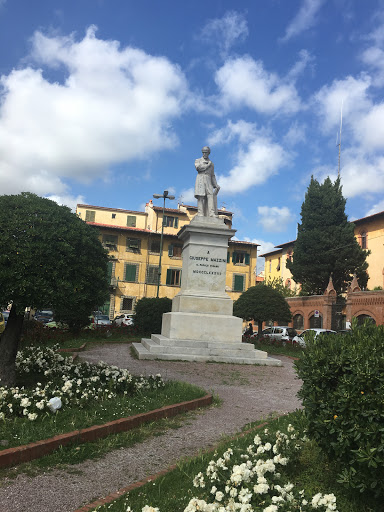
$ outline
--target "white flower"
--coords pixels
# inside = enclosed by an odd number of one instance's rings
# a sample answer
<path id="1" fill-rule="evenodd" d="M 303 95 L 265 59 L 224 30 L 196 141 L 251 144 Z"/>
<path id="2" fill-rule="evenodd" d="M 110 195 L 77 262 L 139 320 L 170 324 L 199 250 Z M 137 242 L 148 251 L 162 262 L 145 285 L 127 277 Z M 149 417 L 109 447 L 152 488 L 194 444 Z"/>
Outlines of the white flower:
<path id="1" fill-rule="evenodd" d="M 224 493 L 220 491 L 217 491 L 215 495 L 216 502 L 217 501 L 221 502 L 224 496 Z"/>
<path id="2" fill-rule="evenodd" d="M 30 413 L 28 414 L 28 418 L 30 421 L 34 421 L 36 419 L 38 415 L 35 413 Z"/>
<path id="3" fill-rule="evenodd" d="M 274 505 L 271 505 L 263 509 L 263 512 L 277 512 L 278 510 L 278 506 Z"/>
<path id="4" fill-rule="evenodd" d="M 25 398 L 23 398 L 20 403 L 20 406 L 25 408 L 30 406 L 31 404 L 31 403 L 27 397 Z"/>

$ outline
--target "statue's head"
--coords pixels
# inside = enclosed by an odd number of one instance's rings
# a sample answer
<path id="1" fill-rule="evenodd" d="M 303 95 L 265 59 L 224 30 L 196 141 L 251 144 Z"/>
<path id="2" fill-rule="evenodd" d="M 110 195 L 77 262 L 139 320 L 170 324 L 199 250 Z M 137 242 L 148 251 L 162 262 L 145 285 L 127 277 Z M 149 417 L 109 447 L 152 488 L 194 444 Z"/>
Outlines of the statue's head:
<path id="1" fill-rule="evenodd" d="M 210 148 L 208 146 L 204 146 L 202 149 L 203 156 L 206 153 L 208 156 L 210 153 Z"/>

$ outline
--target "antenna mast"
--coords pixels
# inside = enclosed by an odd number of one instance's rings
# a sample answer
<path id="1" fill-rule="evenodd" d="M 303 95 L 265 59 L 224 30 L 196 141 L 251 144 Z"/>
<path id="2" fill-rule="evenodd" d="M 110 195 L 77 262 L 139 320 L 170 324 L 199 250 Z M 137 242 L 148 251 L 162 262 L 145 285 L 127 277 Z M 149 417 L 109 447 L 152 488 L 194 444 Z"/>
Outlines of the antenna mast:
<path id="1" fill-rule="evenodd" d="M 337 144 L 339 149 L 338 156 L 338 177 L 340 177 L 340 167 L 341 149 L 341 145 L 342 127 L 342 115 L 343 101 L 342 99 L 340 118 L 340 124 L 339 139 L 339 143 Z"/>

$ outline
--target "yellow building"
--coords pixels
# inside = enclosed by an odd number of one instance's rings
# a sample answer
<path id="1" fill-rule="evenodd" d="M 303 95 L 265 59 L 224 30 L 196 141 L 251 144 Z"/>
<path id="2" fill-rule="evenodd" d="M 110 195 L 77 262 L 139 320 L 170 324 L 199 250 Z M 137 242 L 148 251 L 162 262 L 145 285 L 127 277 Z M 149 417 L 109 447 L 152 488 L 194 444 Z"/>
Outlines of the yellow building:
<path id="1" fill-rule="evenodd" d="M 367 257 L 369 278 L 367 286 L 369 290 L 379 287 L 384 288 L 384 211 L 353 221 L 355 228 L 354 230 L 355 236 L 362 248 L 370 250 L 371 254 Z M 260 255 L 265 258 L 265 280 L 277 278 L 281 278 L 284 285 L 293 290 L 299 291 L 299 285 L 295 283 L 290 272 L 286 267 L 286 261 L 292 257 L 294 248 L 295 240 L 276 246 L 276 250 Z"/>
<path id="2" fill-rule="evenodd" d="M 110 301 L 98 307 L 112 318 L 121 313 L 132 313 L 137 300 L 143 297 L 157 297 L 158 275 L 160 254 L 161 232 L 163 222 L 163 248 L 161 256 L 161 269 L 159 291 L 159 297 L 173 298 L 179 291 L 181 282 L 182 256 L 182 244 L 177 236 L 178 231 L 196 215 L 198 207 L 181 205 L 176 209 L 165 208 L 163 218 L 163 207 L 154 206 L 151 199 L 146 205 L 144 212 L 94 206 L 81 204 L 77 205 L 77 215 L 86 222 L 99 230 L 101 243 L 109 250 Z M 230 240 L 227 261 L 226 291 L 235 301 L 243 291 L 256 284 L 255 272 L 257 257 L 257 244 L 247 242 Z M 232 213 L 222 209 L 218 214 L 230 228 L 232 224 Z"/>

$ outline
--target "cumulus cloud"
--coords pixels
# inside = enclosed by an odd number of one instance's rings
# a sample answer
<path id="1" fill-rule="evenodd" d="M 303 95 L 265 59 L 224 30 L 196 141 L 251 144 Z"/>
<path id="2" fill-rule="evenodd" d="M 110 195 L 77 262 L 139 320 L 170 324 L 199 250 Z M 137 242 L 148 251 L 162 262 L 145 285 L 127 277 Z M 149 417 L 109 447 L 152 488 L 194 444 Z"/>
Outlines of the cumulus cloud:
<path id="1" fill-rule="evenodd" d="M 267 253 L 274 250 L 275 249 L 275 245 L 274 243 L 255 238 L 251 239 L 248 237 L 244 237 L 244 240 L 250 242 L 255 243 L 260 245 L 257 249 L 258 258 L 257 259 L 257 266 L 255 270 L 258 274 L 263 270 L 264 270 L 265 263 L 265 259 L 260 257 L 260 255 Z"/>
<path id="2" fill-rule="evenodd" d="M 61 196 L 57 195 L 49 195 L 51 196 L 47 196 L 47 198 L 52 200 L 59 204 L 60 205 L 64 205 L 69 207 L 75 213 L 76 209 L 77 204 L 85 204 L 85 200 L 84 196 L 80 195 L 76 197 L 69 195 L 65 195 Z"/>
<path id="3" fill-rule="evenodd" d="M 248 35 L 248 25 L 244 14 L 234 11 L 229 11 L 221 18 L 217 18 L 210 20 L 206 23 L 198 34 L 198 39 L 202 41 L 219 47 L 220 54 L 225 57 L 234 44 L 244 41 Z"/>
<path id="4" fill-rule="evenodd" d="M 365 215 L 365 216 L 369 216 L 374 214 L 377 213 L 384 211 L 384 199 L 374 205 Z"/>
<path id="5" fill-rule="evenodd" d="M 265 114 L 282 113 L 293 113 L 298 111 L 300 107 L 300 100 L 294 84 L 279 77 L 277 74 L 266 71 L 261 61 L 255 61 L 251 56 L 245 56 L 241 57 L 228 59 L 220 69 L 216 72 L 215 81 L 219 90 L 221 107 L 227 110 L 234 108 L 246 107 Z"/>
<path id="6" fill-rule="evenodd" d="M 290 223 L 295 219 L 288 207 L 284 207 L 280 208 L 279 207 L 259 206 L 258 209 L 258 213 L 260 217 L 258 222 L 262 225 L 264 230 L 272 232 L 282 232 L 286 230 L 289 223 Z"/>
<path id="7" fill-rule="evenodd" d="M 41 69 L 36 69 L 30 65 L 2 76 L 0 84 L 0 190 L 4 193 L 16 193 L 22 190 L 28 190 L 43 195 L 68 195 L 67 178 L 88 181 L 103 175 L 115 164 L 145 157 L 153 152 L 168 148 L 177 143 L 176 136 L 170 127 L 170 120 L 181 114 L 187 87 L 185 79 L 180 69 L 165 58 L 151 56 L 140 50 L 128 47 L 120 48 L 118 42 L 98 39 L 95 34 L 95 27 L 90 27 L 82 40 L 76 41 L 74 36 L 62 37 L 49 37 L 39 32 L 35 33 L 32 40 L 31 59 Z M 67 77 L 63 83 L 53 82 L 47 78 L 51 69 L 59 70 Z"/>
<path id="8" fill-rule="evenodd" d="M 251 187 L 264 183 L 270 176 L 276 174 L 280 168 L 287 164 L 289 160 L 289 156 L 283 148 L 269 137 L 261 133 L 257 133 L 255 127 L 253 127 L 254 132 L 252 138 L 248 139 L 246 144 L 240 144 L 237 153 L 234 157 L 234 165 L 226 175 L 216 173 L 219 184 L 222 189 L 221 193 L 226 194 L 233 194 L 246 191 Z M 241 129 L 239 130 L 238 123 L 228 123 L 226 128 L 224 129 L 226 141 L 232 140 L 236 135 L 240 139 L 243 133 Z M 208 140 L 216 140 L 220 137 L 214 132 Z M 245 131 L 249 137 L 252 131 L 248 125 Z"/>
<path id="9" fill-rule="evenodd" d="M 317 15 L 320 9 L 325 2 L 325 0 L 303 0 L 302 4 L 298 12 L 286 29 L 285 35 L 281 40 L 285 42 L 294 37 L 311 28 L 316 24 L 317 20 Z"/>
<path id="10" fill-rule="evenodd" d="M 190 187 L 192 188 L 182 190 L 181 194 L 180 195 L 180 200 L 181 200 L 183 204 L 192 205 L 196 203 L 196 199 L 194 196 L 194 188 Z"/>
<path id="11" fill-rule="evenodd" d="M 300 125 L 296 120 L 295 122 L 291 124 L 286 134 L 284 135 L 283 139 L 286 144 L 290 146 L 293 146 L 306 140 L 306 132 L 305 127 L 304 125 Z"/>

